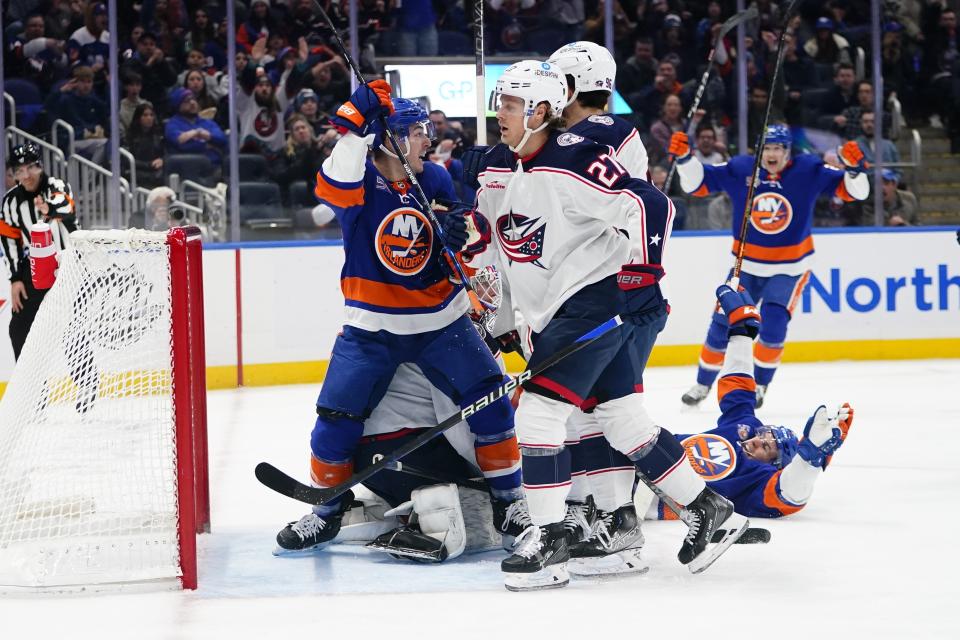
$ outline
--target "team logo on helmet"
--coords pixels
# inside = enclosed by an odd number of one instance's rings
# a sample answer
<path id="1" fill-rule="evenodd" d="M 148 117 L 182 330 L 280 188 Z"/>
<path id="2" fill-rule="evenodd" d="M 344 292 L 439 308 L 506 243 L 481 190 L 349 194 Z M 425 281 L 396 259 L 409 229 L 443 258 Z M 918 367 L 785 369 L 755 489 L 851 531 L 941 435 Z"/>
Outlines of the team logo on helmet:
<path id="1" fill-rule="evenodd" d="M 754 199 L 750 214 L 753 227 L 762 233 L 771 235 L 781 232 L 790 225 L 793 216 L 792 207 L 789 201 L 781 194 L 773 192 L 758 194 Z"/>
<path id="2" fill-rule="evenodd" d="M 614 123 L 612 116 L 595 114 L 588 117 L 588 121 L 599 124 L 602 124 L 608 126 L 612 126 Z"/>
<path id="3" fill-rule="evenodd" d="M 703 433 L 690 436 L 681 443 L 685 449 L 688 460 L 696 472 L 706 481 L 715 481 L 723 479 L 732 473 L 737 463 L 737 456 L 736 451 L 729 441 L 719 435 L 707 433 Z"/>
<path id="4" fill-rule="evenodd" d="M 562 133 L 557 139 L 557 144 L 560 146 L 570 146 L 582 142 L 584 138 L 575 134 L 569 133 Z"/>
<path id="5" fill-rule="evenodd" d="M 397 275 L 408 276 L 417 274 L 427 265 L 432 251 L 433 239 L 433 230 L 429 221 L 421 211 L 407 207 L 401 207 L 390 212 L 379 225 L 375 237 L 377 254 L 382 264 L 389 270 Z"/>
<path id="6" fill-rule="evenodd" d="M 541 268 L 545 268 L 539 261 L 542 257 L 545 232 L 545 223 L 541 223 L 539 218 L 529 218 L 523 215 L 512 212 L 497 219 L 496 228 L 501 247 L 510 262 L 531 263 Z"/>

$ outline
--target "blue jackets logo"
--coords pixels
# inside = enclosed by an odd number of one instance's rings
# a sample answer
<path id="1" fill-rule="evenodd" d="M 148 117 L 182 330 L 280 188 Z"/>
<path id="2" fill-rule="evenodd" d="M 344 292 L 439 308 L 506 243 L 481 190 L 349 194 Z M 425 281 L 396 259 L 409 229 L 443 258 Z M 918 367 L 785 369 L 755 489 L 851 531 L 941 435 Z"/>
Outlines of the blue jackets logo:
<path id="1" fill-rule="evenodd" d="M 737 460 L 736 451 L 729 441 L 719 435 L 708 433 L 689 436 L 682 443 L 689 461 L 694 470 L 706 481 L 715 481 L 723 479 L 732 473 L 736 466 Z"/>
<path id="2" fill-rule="evenodd" d="M 523 215 L 512 212 L 508 214 L 497 219 L 496 228 L 501 247 L 505 255 L 511 262 L 532 263 L 541 268 L 545 268 L 539 261 L 543 254 L 543 245 L 545 233 L 545 223 L 540 224 L 540 218 L 529 218 Z"/>
<path id="3" fill-rule="evenodd" d="M 389 270 L 397 275 L 410 276 L 419 273 L 428 263 L 431 254 L 433 241 L 433 228 L 423 213 L 415 209 L 403 207 L 390 212 L 379 225 L 375 237 L 377 254 L 382 264 Z"/>
<path id="4" fill-rule="evenodd" d="M 769 192 L 757 195 L 754 199 L 751 211 L 751 221 L 754 228 L 765 234 L 775 234 L 781 232 L 789 226 L 793 216 L 792 207 L 786 197 L 778 193 Z"/>

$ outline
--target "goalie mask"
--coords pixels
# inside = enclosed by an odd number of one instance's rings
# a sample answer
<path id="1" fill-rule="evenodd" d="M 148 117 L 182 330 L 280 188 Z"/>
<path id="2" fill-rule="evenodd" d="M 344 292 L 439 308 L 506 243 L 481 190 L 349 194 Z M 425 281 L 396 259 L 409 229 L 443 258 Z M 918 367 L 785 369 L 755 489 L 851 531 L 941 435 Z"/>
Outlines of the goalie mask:
<path id="1" fill-rule="evenodd" d="M 511 151 L 516 152 L 523 147 L 533 134 L 546 128 L 549 124 L 550 119 L 549 115 L 540 126 L 535 129 L 530 128 L 529 122 L 538 104 L 545 102 L 550 106 L 551 114 L 559 117 L 567 103 L 567 86 L 564 71 L 552 63 L 533 60 L 523 60 L 508 67 L 498 79 L 495 90 L 491 97 L 489 108 L 493 111 L 499 111 L 501 99 L 504 95 L 518 98 L 523 101 L 523 117 L 524 135 L 516 146 L 510 146 Z"/>
<path id="2" fill-rule="evenodd" d="M 586 41 L 578 41 L 563 46 L 551 55 L 548 62 L 559 67 L 565 75 L 573 77 L 574 81 L 572 96 L 566 102 L 567 106 L 575 102 L 580 92 L 604 91 L 608 93 L 612 92 L 616 73 L 616 63 L 610 52 L 604 47 L 595 43 Z"/>
<path id="3" fill-rule="evenodd" d="M 411 148 L 409 141 L 411 126 L 416 125 L 422 127 L 425 134 L 432 142 L 436 137 L 434 124 L 430 121 L 428 113 L 424 107 L 415 101 L 403 98 L 393 98 L 394 113 L 389 116 L 386 120 L 388 128 L 393 133 L 402 149 L 405 156 L 409 153 Z M 371 129 L 375 135 L 373 145 L 374 149 L 379 149 L 392 157 L 397 158 L 380 120 L 372 122 Z"/>

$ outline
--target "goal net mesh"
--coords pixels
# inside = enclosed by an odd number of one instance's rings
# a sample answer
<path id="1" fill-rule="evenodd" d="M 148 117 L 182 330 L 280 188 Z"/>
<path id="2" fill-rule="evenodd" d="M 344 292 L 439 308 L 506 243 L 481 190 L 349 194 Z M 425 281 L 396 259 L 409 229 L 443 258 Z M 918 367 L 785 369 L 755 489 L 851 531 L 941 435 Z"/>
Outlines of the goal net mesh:
<path id="1" fill-rule="evenodd" d="M 173 405 L 170 266 L 165 234 L 134 230 L 73 234 L 71 247 L 62 253 L 56 282 L 46 295 L 0 405 L 0 586 L 47 587 L 159 580 L 179 576 L 176 445 Z"/>

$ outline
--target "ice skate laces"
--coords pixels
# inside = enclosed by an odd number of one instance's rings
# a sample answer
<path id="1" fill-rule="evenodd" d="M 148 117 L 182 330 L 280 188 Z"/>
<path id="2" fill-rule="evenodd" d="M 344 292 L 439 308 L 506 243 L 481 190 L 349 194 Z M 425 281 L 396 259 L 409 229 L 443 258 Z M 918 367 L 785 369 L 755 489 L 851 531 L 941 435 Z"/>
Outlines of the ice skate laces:
<path id="1" fill-rule="evenodd" d="M 598 516 L 594 525 L 592 537 L 597 538 L 604 548 L 610 549 L 613 540 L 610 532 L 612 528 L 613 512 L 606 512 L 598 511 Z"/>
<path id="2" fill-rule="evenodd" d="M 327 526 L 326 520 L 312 513 L 302 517 L 298 522 L 291 524 L 291 529 L 303 540 L 316 536 L 319 532 Z"/>
<path id="3" fill-rule="evenodd" d="M 690 544 L 693 545 L 702 523 L 702 519 L 697 512 L 690 510 L 686 510 L 681 514 L 681 518 L 689 527 L 685 541 Z"/>
<path id="4" fill-rule="evenodd" d="M 532 524 L 526 504 L 525 500 L 520 499 L 513 502 L 508 505 L 506 509 L 503 522 L 501 526 L 501 531 L 506 533 L 511 523 L 519 525 L 525 529 L 529 528 Z"/>
<path id="5" fill-rule="evenodd" d="M 522 532 L 516 539 L 516 547 L 513 554 L 528 559 L 539 553 L 544 546 L 543 535 L 542 531 L 540 527 L 531 525 Z"/>
<path id="6" fill-rule="evenodd" d="M 573 532 L 581 531 L 591 533 L 591 525 L 586 516 L 589 508 L 587 504 L 575 503 L 568 503 L 563 521 L 563 525 L 565 530 Z"/>

